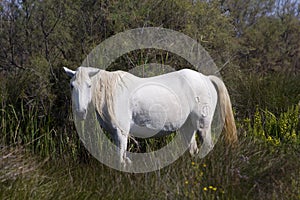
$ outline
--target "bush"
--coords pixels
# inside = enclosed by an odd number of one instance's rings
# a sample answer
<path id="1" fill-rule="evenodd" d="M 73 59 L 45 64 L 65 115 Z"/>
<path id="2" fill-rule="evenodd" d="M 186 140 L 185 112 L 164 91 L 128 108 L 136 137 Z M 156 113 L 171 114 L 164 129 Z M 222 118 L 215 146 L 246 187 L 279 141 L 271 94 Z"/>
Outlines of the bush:
<path id="1" fill-rule="evenodd" d="M 256 138 L 260 139 L 270 144 L 276 145 L 285 144 L 300 144 L 300 125 L 299 120 L 300 116 L 299 109 L 300 105 L 295 105 L 290 107 L 289 107 L 287 111 L 281 113 L 277 116 L 268 110 L 267 109 L 263 110 L 257 107 L 253 119 L 248 118 L 244 119 L 241 126 L 246 130 L 246 136 L 252 136 Z"/>

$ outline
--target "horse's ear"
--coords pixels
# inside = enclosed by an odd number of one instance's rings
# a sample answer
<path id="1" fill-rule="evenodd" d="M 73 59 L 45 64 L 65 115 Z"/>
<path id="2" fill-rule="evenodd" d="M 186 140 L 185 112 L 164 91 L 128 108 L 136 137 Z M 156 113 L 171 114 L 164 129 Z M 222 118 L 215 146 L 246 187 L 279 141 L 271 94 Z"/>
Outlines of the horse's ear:
<path id="1" fill-rule="evenodd" d="M 75 75 L 76 71 L 74 71 L 65 67 L 63 67 L 63 68 L 68 76 L 73 77 Z"/>
<path id="2" fill-rule="evenodd" d="M 90 67 L 86 69 L 88 69 L 89 78 L 90 77 L 91 77 L 97 74 L 100 70 L 100 69 Z"/>

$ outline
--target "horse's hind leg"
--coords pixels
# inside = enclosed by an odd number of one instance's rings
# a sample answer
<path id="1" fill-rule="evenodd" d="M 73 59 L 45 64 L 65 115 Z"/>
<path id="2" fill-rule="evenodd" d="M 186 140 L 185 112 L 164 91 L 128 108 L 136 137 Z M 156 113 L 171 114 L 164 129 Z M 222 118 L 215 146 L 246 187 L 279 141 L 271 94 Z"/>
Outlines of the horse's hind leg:
<path id="1" fill-rule="evenodd" d="M 209 152 L 211 151 L 214 145 L 213 146 L 213 142 L 212 140 L 210 126 L 208 128 L 200 129 L 197 132 L 202 141 L 202 144 L 200 149 L 201 155 L 199 156 L 204 156 Z"/>
<path id="2" fill-rule="evenodd" d="M 181 131 L 180 132 L 184 138 L 184 142 L 187 146 L 191 155 L 193 156 L 197 154 L 199 151 L 198 146 L 197 148 L 196 135 L 196 130 L 194 128 L 190 119 L 188 119 L 182 126 L 179 131 Z"/>
<path id="3" fill-rule="evenodd" d="M 196 136 L 196 132 L 195 130 L 191 139 L 189 147 L 189 151 L 192 156 L 194 156 L 199 153 L 199 150 L 197 146 Z"/>

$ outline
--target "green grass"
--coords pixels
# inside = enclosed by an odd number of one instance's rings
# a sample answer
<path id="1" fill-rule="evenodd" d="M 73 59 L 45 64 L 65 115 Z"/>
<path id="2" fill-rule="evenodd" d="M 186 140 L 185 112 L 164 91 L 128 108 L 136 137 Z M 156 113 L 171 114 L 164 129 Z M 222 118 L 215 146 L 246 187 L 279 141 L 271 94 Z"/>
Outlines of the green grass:
<path id="1" fill-rule="evenodd" d="M 89 155 L 80 144 L 76 132 L 62 133 L 49 128 L 51 124 L 47 121 L 40 121 L 34 111 L 18 114 L 13 107 L 1 112 L 1 130 L 8 134 L 1 135 L 0 158 L 0 199 L 149 199 L 282 199 L 300 199 L 300 157 L 299 108 L 294 106 L 277 116 L 269 111 L 257 109 L 253 119 L 238 120 L 239 134 L 239 144 L 233 149 L 229 149 L 224 142 L 222 135 L 214 149 L 203 159 L 192 158 L 187 152 L 174 163 L 158 171 L 142 174 L 133 174 L 120 172 L 105 166 Z M 158 145 L 153 141 L 148 141 L 150 145 Z M 133 145 L 132 150 L 136 150 Z"/>
<path id="2" fill-rule="evenodd" d="M 92 158 L 84 162 L 75 161 L 71 159 L 40 160 L 40 158 L 26 151 L 13 149 L 15 151 L 7 157 L 12 150 L 1 150 L 1 170 L 0 199 L 7 199 L 300 199 L 300 164 L 299 160 L 300 152 L 299 146 L 282 145 L 278 146 L 268 146 L 263 142 L 247 137 L 242 137 L 237 148 L 232 150 L 226 148 L 221 138 L 211 153 L 203 159 L 191 158 L 187 153 L 174 163 L 159 171 L 142 174 L 123 173 L 109 168 Z M 6 174 L 14 169 L 16 173 Z"/>

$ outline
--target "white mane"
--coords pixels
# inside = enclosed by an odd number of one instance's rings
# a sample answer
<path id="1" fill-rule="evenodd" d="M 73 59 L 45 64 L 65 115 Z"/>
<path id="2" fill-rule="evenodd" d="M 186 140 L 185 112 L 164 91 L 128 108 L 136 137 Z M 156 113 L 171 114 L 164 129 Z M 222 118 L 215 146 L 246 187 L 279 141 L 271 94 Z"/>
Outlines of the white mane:
<path id="1" fill-rule="evenodd" d="M 102 119 L 106 121 L 108 120 L 112 122 L 116 125 L 117 121 L 116 120 L 114 109 L 113 107 L 114 103 L 115 93 L 117 86 L 122 87 L 123 86 L 122 82 L 122 78 L 126 73 L 127 72 L 120 71 L 112 72 L 108 72 L 104 70 L 100 70 L 100 72 L 96 74 L 93 78 L 93 97 L 92 101 L 98 113 Z"/>

